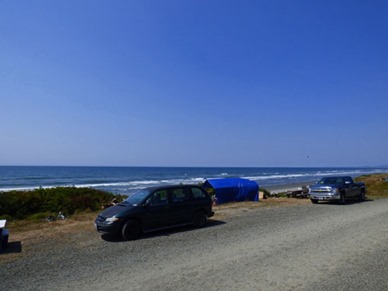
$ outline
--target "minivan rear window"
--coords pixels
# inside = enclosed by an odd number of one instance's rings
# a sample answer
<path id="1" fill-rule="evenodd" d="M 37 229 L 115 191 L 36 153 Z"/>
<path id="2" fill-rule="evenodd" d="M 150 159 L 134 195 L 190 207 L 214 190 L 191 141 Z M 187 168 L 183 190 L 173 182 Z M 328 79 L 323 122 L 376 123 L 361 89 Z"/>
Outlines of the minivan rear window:
<path id="1" fill-rule="evenodd" d="M 206 198 L 206 194 L 199 188 L 191 188 L 194 200 L 195 199 L 197 199 Z"/>
<path id="2" fill-rule="evenodd" d="M 183 202 L 189 200 L 190 200 L 190 195 L 186 188 L 177 188 L 172 190 L 172 199 L 173 203 Z"/>

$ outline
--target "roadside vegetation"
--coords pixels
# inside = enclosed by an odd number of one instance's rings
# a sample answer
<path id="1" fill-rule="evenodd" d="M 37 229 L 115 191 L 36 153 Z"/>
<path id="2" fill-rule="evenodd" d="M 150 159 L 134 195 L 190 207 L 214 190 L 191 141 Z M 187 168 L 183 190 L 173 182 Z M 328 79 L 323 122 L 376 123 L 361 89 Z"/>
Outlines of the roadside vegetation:
<path id="1" fill-rule="evenodd" d="M 62 219 L 77 213 L 87 212 L 100 210 L 103 206 L 108 204 L 115 198 L 119 201 L 123 200 L 123 196 L 113 194 L 108 192 L 87 188 L 65 187 L 58 187 L 54 188 L 43 188 L 27 191 L 18 191 L 0 192 L 0 218 L 9 220 L 9 221 L 26 219 L 31 221 L 50 219 L 48 220 Z"/>
<path id="2" fill-rule="evenodd" d="M 366 186 L 367 191 L 366 195 L 368 196 L 366 197 L 381 198 L 388 198 L 388 180 L 387 182 L 388 174 L 386 173 L 384 174 L 376 174 L 366 175 L 360 176 L 356 178 L 355 179 L 356 182 L 364 182 Z"/>

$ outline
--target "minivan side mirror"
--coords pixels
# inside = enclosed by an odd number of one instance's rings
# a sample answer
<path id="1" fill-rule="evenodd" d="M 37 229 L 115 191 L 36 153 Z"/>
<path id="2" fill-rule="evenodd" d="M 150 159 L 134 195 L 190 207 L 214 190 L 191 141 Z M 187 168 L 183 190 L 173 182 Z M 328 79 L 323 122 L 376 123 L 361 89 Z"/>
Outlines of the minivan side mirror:
<path id="1" fill-rule="evenodd" d="M 143 207 L 147 207 L 150 206 L 150 199 L 149 198 L 145 200 L 142 205 Z"/>

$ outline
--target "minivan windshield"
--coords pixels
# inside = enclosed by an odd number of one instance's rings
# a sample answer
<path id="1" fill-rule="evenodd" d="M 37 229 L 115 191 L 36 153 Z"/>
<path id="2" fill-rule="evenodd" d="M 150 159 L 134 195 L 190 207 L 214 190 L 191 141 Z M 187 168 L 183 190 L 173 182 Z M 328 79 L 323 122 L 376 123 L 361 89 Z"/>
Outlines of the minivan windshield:
<path id="1" fill-rule="evenodd" d="M 128 204 L 127 203 L 131 205 L 136 205 L 142 202 L 150 193 L 150 191 L 146 190 L 140 190 L 131 195 L 126 199 L 122 202 L 126 204 Z"/>

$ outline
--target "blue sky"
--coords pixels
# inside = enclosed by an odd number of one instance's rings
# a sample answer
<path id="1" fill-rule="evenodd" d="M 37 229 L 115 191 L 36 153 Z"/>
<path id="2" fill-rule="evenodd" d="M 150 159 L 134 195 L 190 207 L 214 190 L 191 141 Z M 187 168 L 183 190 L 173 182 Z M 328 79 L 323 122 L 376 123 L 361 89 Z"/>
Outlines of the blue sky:
<path id="1" fill-rule="evenodd" d="M 3 1 L 0 5 L 0 165 L 185 166 L 369 166 L 388 165 L 388 1 L 312 1 L 223 1 L 202 0 L 188 1 Z"/>

